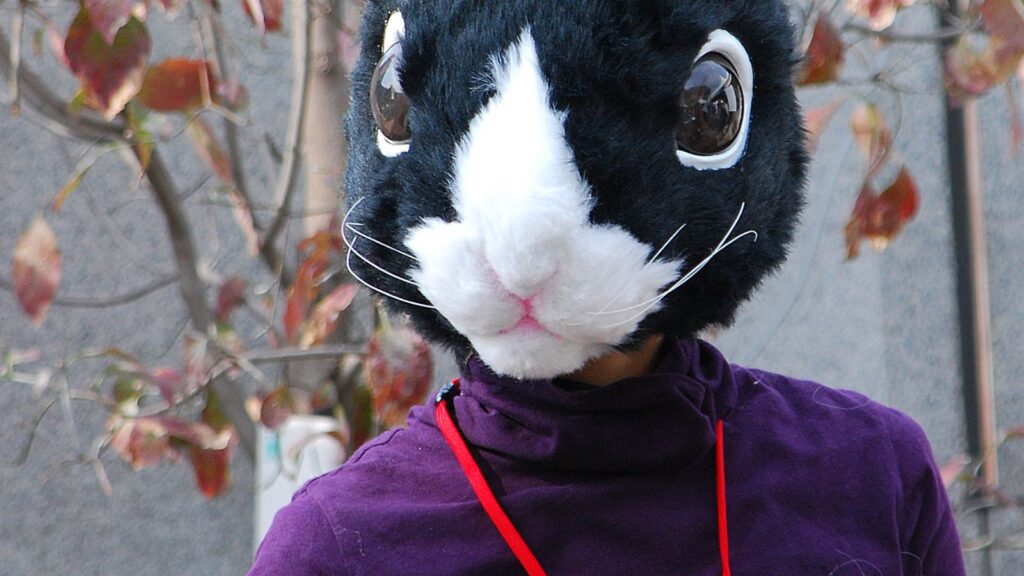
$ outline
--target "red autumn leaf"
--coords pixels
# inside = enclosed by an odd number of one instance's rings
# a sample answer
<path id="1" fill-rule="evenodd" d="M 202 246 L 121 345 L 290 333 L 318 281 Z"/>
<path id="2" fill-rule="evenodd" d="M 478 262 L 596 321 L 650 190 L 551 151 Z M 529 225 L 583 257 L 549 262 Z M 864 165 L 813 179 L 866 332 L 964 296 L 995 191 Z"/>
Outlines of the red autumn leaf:
<path id="1" fill-rule="evenodd" d="M 1007 46 L 1019 50 L 1024 50 L 1024 3 L 1020 0 L 984 0 L 979 8 L 985 27 L 991 35 L 999 38 Z"/>
<path id="2" fill-rule="evenodd" d="M 108 120 L 117 115 L 141 88 L 145 74 L 145 67 L 151 48 L 151 41 L 145 26 L 137 19 L 131 18 L 117 32 L 112 44 L 106 43 L 101 33 L 94 25 L 84 7 L 75 18 L 66 36 L 64 50 L 70 69 L 79 80 L 87 103 L 101 112 Z"/>
<path id="3" fill-rule="evenodd" d="M 303 266 L 298 271 L 295 283 L 288 292 L 283 320 L 285 337 L 289 343 L 295 343 L 300 328 L 305 321 L 310 302 L 314 299 L 318 290 L 315 279 L 310 268 Z"/>
<path id="4" fill-rule="evenodd" d="M 375 334 L 369 343 L 369 353 L 365 362 L 365 381 L 373 397 L 375 411 L 380 421 L 385 427 L 395 427 L 403 424 L 408 410 L 421 402 L 430 389 L 432 374 L 432 359 L 429 346 L 417 333 L 405 325 L 388 326 L 386 322 L 384 327 Z"/>
<path id="5" fill-rule="evenodd" d="M 326 268 L 328 259 L 331 254 L 340 254 L 343 250 L 344 244 L 342 239 L 338 233 L 331 231 L 337 228 L 332 222 L 328 230 L 320 231 L 305 239 L 298 246 L 298 250 L 303 253 L 307 253 L 304 263 L 316 266 L 319 270 L 318 274 L 322 272 L 322 268 Z"/>
<path id="6" fill-rule="evenodd" d="M 136 470 L 154 467 L 160 463 L 170 452 L 170 437 L 167 429 L 159 419 L 153 418 L 125 419 L 116 417 L 111 420 L 109 426 L 112 432 L 110 444 L 115 451 Z"/>
<path id="7" fill-rule="evenodd" d="M 868 19 L 870 27 L 875 30 L 883 30 L 892 25 L 899 10 L 914 4 L 916 0 L 847 0 L 847 9 L 852 13 Z"/>
<path id="8" fill-rule="evenodd" d="M 244 302 L 248 284 L 245 279 L 238 277 L 231 277 L 223 283 L 219 290 L 215 315 L 218 322 L 225 323 L 229 320 L 234 310 Z"/>
<path id="9" fill-rule="evenodd" d="M 188 131 L 197 152 L 204 162 L 209 166 L 222 182 L 228 185 L 233 185 L 234 181 L 229 157 L 219 143 L 213 130 L 202 118 L 196 117 L 188 125 Z"/>
<path id="10" fill-rule="evenodd" d="M 839 33 L 832 24 L 827 14 L 822 12 L 818 17 L 810 43 L 806 51 L 803 64 L 797 75 L 797 83 L 805 85 L 821 84 L 830 82 L 836 79 L 843 64 L 845 48 Z"/>
<path id="11" fill-rule="evenodd" d="M 159 0 L 159 5 L 162 11 L 169 14 L 173 14 L 177 12 L 184 3 L 184 0 Z"/>
<path id="12" fill-rule="evenodd" d="M 879 109 L 873 104 L 865 104 L 858 107 L 854 112 L 851 119 L 853 133 L 858 146 L 867 160 L 868 169 L 866 179 L 870 180 L 885 164 L 891 154 L 892 146 L 891 134 Z"/>
<path id="13" fill-rule="evenodd" d="M 138 102 L 152 110 L 164 112 L 179 112 L 201 107 L 210 103 L 217 92 L 217 83 L 209 63 L 203 60 L 169 59 L 149 68 L 138 96 Z"/>
<path id="14" fill-rule="evenodd" d="M 116 34 L 129 20 L 132 15 L 133 0 L 83 0 L 84 7 L 87 11 L 95 29 L 101 36 L 107 45 L 113 45 Z"/>
<path id="15" fill-rule="evenodd" d="M 348 284 L 339 287 L 324 298 L 315 306 L 304 327 L 300 339 L 300 347 L 307 348 L 323 344 L 336 330 L 341 313 L 349 307 L 358 291 L 358 287 L 352 284 Z"/>
<path id="16" fill-rule="evenodd" d="M 261 32 L 271 32 L 278 31 L 282 28 L 283 0 L 242 0 L 245 14 L 249 17 Z"/>
<path id="17" fill-rule="evenodd" d="M 944 485 L 948 490 L 954 483 L 963 473 L 970 464 L 972 459 L 965 455 L 959 455 L 952 458 L 940 467 L 940 476 Z"/>
<path id="18" fill-rule="evenodd" d="M 998 37 L 990 37 L 987 44 L 979 48 L 970 37 L 964 36 L 947 53 L 944 62 L 944 73 L 948 91 L 954 100 L 962 100 L 967 97 L 984 95 L 995 86 L 1005 83 L 1011 78 L 1024 58 L 1024 49 L 1008 45 Z"/>
<path id="19" fill-rule="evenodd" d="M 305 323 L 310 304 L 315 300 L 319 292 L 319 283 L 323 274 L 328 270 L 332 254 L 340 253 L 343 245 L 339 234 L 322 230 L 299 243 L 298 250 L 305 255 L 297 271 L 295 282 L 288 292 L 284 317 L 285 336 L 289 343 L 296 344 L 300 327 Z"/>
<path id="20" fill-rule="evenodd" d="M 291 390 L 286 386 L 281 386 L 270 393 L 262 400 L 260 411 L 260 422 L 266 427 L 272 430 L 283 424 L 295 411 L 295 402 Z"/>
<path id="21" fill-rule="evenodd" d="M 14 249 L 12 272 L 15 295 L 22 308 L 37 327 L 41 324 L 51 304 L 61 278 L 62 257 L 56 237 L 47 222 L 41 216 L 36 218 L 19 238 Z"/>
<path id="22" fill-rule="evenodd" d="M 231 472 L 230 468 L 231 452 L 231 447 L 217 448 L 204 448 L 197 446 L 192 446 L 189 451 L 190 461 L 193 467 L 198 488 L 203 495 L 208 498 L 213 498 L 222 494 L 230 484 Z"/>
<path id="23" fill-rule="evenodd" d="M 838 108 L 843 104 L 842 100 L 836 100 L 828 104 L 808 109 L 805 113 L 805 127 L 807 135 L 807 148 L 809 153 L 813 153 L 817 148 L 822 133 L 828 125 Z"/>
<path id="24" fill-rule="evenodd" d="M 845 231 L 849 259 L 855 259 L 859 254 L 860 241 L 867 239 L 876 251 L 884 250 L 916 213 L 919 203 L 919 193 L 916 185 L 905 166 L 892 185 L 881 194 L 876 196 L 870 184 L 866 183 L 863 187 Z"/>
<path id="25" fill-rule="evenodd" d="M 151 371 L 150 375 L 152 380 L 156 385 L 162 396 L 170 405 L 182 398 L 186 389 L 186 383 L 180 372 L 171 368 L 158 368 Z"/>

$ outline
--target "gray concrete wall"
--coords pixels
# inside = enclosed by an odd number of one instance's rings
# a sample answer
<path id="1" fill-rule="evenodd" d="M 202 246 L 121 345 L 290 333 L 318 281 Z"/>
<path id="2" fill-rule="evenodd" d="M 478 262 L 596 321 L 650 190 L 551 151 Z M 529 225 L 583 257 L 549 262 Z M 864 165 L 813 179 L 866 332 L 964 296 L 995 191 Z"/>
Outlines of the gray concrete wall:
<path id="1" fill-rule="evenodd" d="M 867 252 L 856 262 L 845 264 L 842 231 L 859 187 L 862 162 L 845 126 L 852 103 L 846 104 L 823 139 L 813 170 L 805 216 L 789 263 L 742 312 L 737 324 L 714 340 L 733 360 L 864 392 L 911 414 L 926 428 L 940 462 L 965 450 L 959 367 L 955 284 L 942 100 L 938 92 L 937 61 L 928 50 L 918 49 L 886 55 L 901 84 L 912 92 L 894 95 L 865 88 L 855 90 L 881 103 L 889 118 L 901 118 L 895 145 L 917 179 L 923 198 L 920 216 L 884 255 Z M 104 414 L 85 404 L 76 406 L 76 435 L 70 434 L 59 410 L 45 417 L 29 461 L 18 469 L 0 468 L 0 574 L 14 576 L 67 573 L 107 575 L 238 574 L 246 571 L 252 548 L 252 472 L 244 457 L 235 458 L 235 484 L 227 496 L 207 503 L 194 488 L 187 464 L 134 473 L 111 456 L 105 457 L 115 496 L 104 497 L 90 467 L 60 464 L 74 455 L 76 437 L 87 446 L 102 427 Z M 128 172 L 112 156 L 96 167 L 59 217 L 51 217 L 66 257 L 61 293 L 82 296 L 124 292 L 173 267 L 161 222 L 145 191 L 126 186 Z M 1024 424 L 1024 360 L 1019 343 L 1024 339 L 1024 277 L 1021 273 L 1024 211 L 1020 198 L 1024 154 L 1006 152 L 1008 111 L 1001 93 L 982 101 L 987 211 L 991 262 L 996 368 L 1001 426 Z M 84 347 L 115 344 L 155 363 L 176 363 L 183 310 L 176 288 L 169 288 L 124 308 L 101 312 L 55 308 L 41 329 L 34 329 L 18 310 L 10 294 L 0 291 L 0 347 L 42 347 L 51 361 Z M 82 149 L 42 131 L 30 121 L 0 114 L 0 262 L 8 263 L 16 237 L 65 180 Z M 263 50 L 240 41 L 255 124 L 245 142 L 251 166 L 262 162 L 256 141 L 262 130 L 278 138 L 282 134 L 290 80 L 286 43 L 272 36 Z M 206 202 L 217 195 L 213 185 L 206 185 L 186 202 L 208 261 L 225 273 L 256 269 L 244 252 L 229 213 Z M 29 389 L 2 383 L 0 397 L 0 463 L 16 457 L 36 405 Z M 168 146 L 168 158 L 183 187 L 200 181 L 203 170 L 185 141 Z M 1004 450 L 1004 483 L 1024 493 L 1024 445 Z M 191 54 L 187 28 L 161 25 L 160 55 Z M 1024 554 L 998 553 L 997 575 L 1024 574 Z M 835 93 L 810 90 L 803 95 L 808 105 L 827 103 Z M 72 82 L 51 65 L 47 77 L 66 89 Z M 1021 516 L 1005 513 L 996 522 L 1024 528 Z M 132 249 L 112 237 L 111 227 L 122 231 Z M 87 386 L 88 370 L 73 383 Z M 241 22 L 240 14 L 231 12 L 228 21 Z M 969 559 L 976 571 L 978 556 Z"/>

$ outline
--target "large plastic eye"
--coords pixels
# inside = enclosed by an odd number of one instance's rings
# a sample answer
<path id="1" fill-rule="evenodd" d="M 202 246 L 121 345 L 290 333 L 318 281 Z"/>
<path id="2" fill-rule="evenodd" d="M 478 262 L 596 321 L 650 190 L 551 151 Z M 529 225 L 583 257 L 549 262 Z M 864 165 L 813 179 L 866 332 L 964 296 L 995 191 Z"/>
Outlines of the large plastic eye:
<path id="1" fill-rule="evenodd" d="M 736 71 L 727 59 L 720 54 L 712 53 L 701 57 L 694 66 L 680 98 L 681 119 L 676 132 L 676 139 L 679 150 L 699 156 L 709 156 L 721 153 L 734 143 L 742 130 L 744 121 L 744 94 Z"/>
<path id="2" fill-rule="evenodd" d="M 382 136 L 391 144 L 407 144 L 412 137 L 409 121 L 410 102 L 401 87 L 399 75 L 402 53 L 401 43 L 397 42 L 385 51 L 372 77 L 370 91 L 370 101 L 373 116 Z"/>

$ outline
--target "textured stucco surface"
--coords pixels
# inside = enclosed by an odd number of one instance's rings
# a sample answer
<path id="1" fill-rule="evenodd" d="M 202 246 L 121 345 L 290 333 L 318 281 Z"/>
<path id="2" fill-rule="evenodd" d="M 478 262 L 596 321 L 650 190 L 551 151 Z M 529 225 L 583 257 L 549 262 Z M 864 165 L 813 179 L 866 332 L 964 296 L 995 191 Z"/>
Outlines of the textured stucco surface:
<path id="1" fill-rule="evenodd" d="M 921 215 L 885 254 L 866 252 L 854 263 L 844 263 L 843 228 L 861 182 L 862 160 L 845 127 L 853 102 L 845 104 L 821 142 L 808 191 L 808 206 L 790 261 L 742 311 L 734 327 L 715 336 L 715 342 L 736 361 L 860 391 L 911 414 L 926 428 L 940 463 L 965 449 L 960 383 L 954 268 L 942 101 L 935 91 L 937 62 L 927 50 L 892 55 L 900 85 L 921 88 L 899 96 L 862 90 L 901 122 L 895 139 L 899 157 L 910 167 L 922 191 Z M 44 418 L 29 461 L 20 469 L 0 468 L 0 576 L 27 576 L 64 573 L 108 575 L 243 574 L 252 552 L 252 471 L 244 457 L 235 457 L 234 488 L 223 498 L 208 502 L 193 488 L 190 470 L 184 464 L 136 473 L 109 456 L 105 458 L 115 496 L 103 496 L 91 467 L 61 464 L 74 456 L 77 441 L 87 448 L 102 427 L 104 415 L 93 407 L 75 404 L 77 434 L 70 434 L 59 409 Z M 125 292 L 172 268 L 169 245 L 159 218 L 145 191 L 132 188 L 128 171 L 112 155 L 96 166 L 60 216 L 50 216 L 65 255 L 63 294 L 86 296 Z M 982 101 L 982 121 L 995 350 L 1000 426 L 1024 424 L 1024 299 L 1023 202 L 1024 156 L 1006 151 L 1008 110 L 1001 93 Z M 38 331 L 20 314 L 10 294 L 0 291 L 0 347 L 43 348 L 51 361 L 85 347 L 117 345 L 155 363 L 174 364 L 180 352 L 179 332 L 185 311 L 173 286 L 126 307 L 107 311 L 55 308 Z M 0 262 L 8 263 L 17 235 L 63 183 L 84 148 L 63 142 L 27 120 L 0 113 Z M 279 141 L 284 127 L 290 80 L 286 40 L 271 36 L 262 49 L 240 42 L 256 128 L 245 141 L 250 166 L 265 162 L 257 143 L 263 130 Z M 225 273 L 253 270 L 229 213 L 206 202 L 216 197 L 215 185 L 206 184 L 187 203 L 206 257 Z M 0 392 L 0 464 L 16 458 L 37 405 L 29 389 L 2 382 Z M 202 181 L 203 169 L 185 141 L 166 147 L 166 157 L 184 190 Z M 1024 447 L 1010 446 L 1003 454 L 1003 481 L 1013 490 L 1024 493 Z M 177 39 L 158 43 L 155 57 L 192 53 L 190 32 L 179 23 L 154 33 Z M 1024 574 L 1024 553 L 998 553 L 996 575 Z M 829 102 L 835 93 L 810 91 L 803 95 L 810 106 Z M 70 87 L 68 76 L 49 65 L 47 76 L 57 86 Z M 1021 527 L 1021 516 L 1003 515 L 995 522 Z M 130 250 L 110 235 L 111 224 L 126 237 Z M 259 168 L 254 186 L 267 186 Z M 231 12 L 227 21 L 242 22 L 241 15 Z M 87 385 L 88 368 L 75 384 Z"/>

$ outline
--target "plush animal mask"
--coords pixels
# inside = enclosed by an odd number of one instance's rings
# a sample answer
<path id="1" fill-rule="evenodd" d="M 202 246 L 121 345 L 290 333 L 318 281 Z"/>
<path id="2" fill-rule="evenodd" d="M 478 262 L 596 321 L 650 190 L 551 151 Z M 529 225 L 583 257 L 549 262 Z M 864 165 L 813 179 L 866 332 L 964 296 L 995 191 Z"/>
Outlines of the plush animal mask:
<path id="1" fill-rule="evenodd" d="M 353 99 L 347 126 L 351 147 L 347 186 L 350 209 L 343 225 L 352 273 L 410 316 L 421 333 L 464 354 L 474 352 L 497 373 L 523 378 L 547 378 L 569 373 L 616 347 L 627 347 L 654 333 L 689 337 L 712 325 L 728 325 L 740 303 L 784 258 L 800 207 L 806 160 L 800 116 L 792 85 L 793 34 L 782 3 L 775 0 L 447 0 L 379 0 L 366 3 L 361 58 L 353 73 Z"/>

